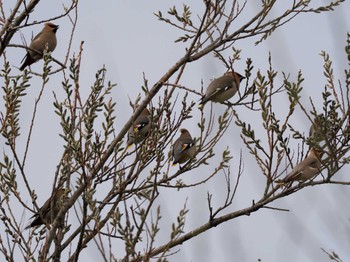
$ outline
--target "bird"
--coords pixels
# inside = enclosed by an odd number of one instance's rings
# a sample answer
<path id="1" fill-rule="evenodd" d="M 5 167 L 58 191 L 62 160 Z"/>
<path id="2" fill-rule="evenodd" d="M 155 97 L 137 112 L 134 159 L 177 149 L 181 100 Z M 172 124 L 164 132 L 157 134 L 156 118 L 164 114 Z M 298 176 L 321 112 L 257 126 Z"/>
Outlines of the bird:
<path id="1" fill-rule="evenodd" d="M 128 132 L 127 147 L 128 148 L 135 144 L 139 143 L 144 140 L 147 136 L 150 130 L 151 126 L 151 118 L 150 120 L 151 115 L 150 112 L 146 107 L 136 119 L 133 124 L 130 128 Z"/>
<path id="2" fill-rule="evenodd" d="M 21 65 L 20 70 L 23 71 L 26 66 L 29 66 L 34 63 L 41 59 L 43 57 L 43 53 L 46 48 L 46 44 L 47 46 L 47 52 L 51 52 L 55 50 L 57 44 L 56 33 L 59 27 L 59 26 L 49 22 L 50 23 L 45 23 L 43 28 L 41 32 L 36 35 L 32 41 L 29 46 L 29 48 L 33 50 L 27 50 L 27 52 L 26 56 L 22 59 L 23 64 Z M 37 52 L 33 51 L 34 50 L 38 51 Z"/>
<path id="3" fill-rule="evenodd" d="M 27 229 L 45 224 L 52 224 L 54 221 L 59 212 L 61 207 L 62 207 L 63 203 L 67 198 L 64 198 L 64 197 L 66 190 L 63 188 L 56 188 L 53 192 L 51 196 L 44 204 L 35 215 L 31 217 L 32 221 L 25 229 Z M 64 223 L 64 215 L 59 223 L 61 227 L 62 227 Z"/>
<path id="4" fill-rule="evenodd" d="M 198 107 L 201 108 L 209 101 L 221 103 L 229 99 L 235 95 L 239 89 L 240 83 L 245 77 L 236 72 L 230 71 L 228 72 L 227 72 L 222 76 L 213 80 L 208 86 L 205 94 L 202 98 L 200 103 Z"/>
<path id="5" fill-rule="evenodd" d="M 297 181 L 302 182 L 310 179 L 317 175 L 321 172 L 321 168 L 322 164 L 320 160 L 320 157 L 321 151 L 315 148 L 311 148 L 311 149 L 306 158 L 295 166 L 292 170 L 282 181 L 283 183 L 287 183 Z"/>
<path id="6" fill-rule="evenodd" d="M 181 134 L 179 138 L 177 139 L 173 145 L 173 151 L 172 149 L 173 159 L 173 165 L 174 167 L 177 163 L 182 164 L 188 161 L 193 158 L 196 152 L 195 144 L 188 130 L 183 128 L 181 129 L 180 130 Z"/>

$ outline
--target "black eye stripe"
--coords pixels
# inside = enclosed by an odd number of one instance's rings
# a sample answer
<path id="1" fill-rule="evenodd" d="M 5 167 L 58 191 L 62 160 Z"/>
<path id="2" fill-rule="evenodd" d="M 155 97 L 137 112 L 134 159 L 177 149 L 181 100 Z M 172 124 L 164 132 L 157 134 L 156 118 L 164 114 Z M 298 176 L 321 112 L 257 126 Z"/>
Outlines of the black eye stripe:
<path id="1" fill-rule="evenodd" d="M 58 28 L 58 26 L 54 24 L 47 24 L 49 27 L 54 29 Z"/>

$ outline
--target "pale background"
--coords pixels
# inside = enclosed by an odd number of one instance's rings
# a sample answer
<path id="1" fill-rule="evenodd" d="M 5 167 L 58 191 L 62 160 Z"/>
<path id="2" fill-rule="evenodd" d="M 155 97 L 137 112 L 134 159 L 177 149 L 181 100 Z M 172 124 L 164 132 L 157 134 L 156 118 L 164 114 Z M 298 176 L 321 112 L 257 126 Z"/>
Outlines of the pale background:
<path id="1" fill-rule="evenodd" d="M 289 213 L 265 209 L 223 224 L 183 244 L 180 251 L 168 260 L 175 261 L 207 262 L 212 261 L 256 261 L 260 258 L 267 262 L 322 261 L 331 261 L 321 249 L 333 250 L 345 261 L 350 261 L 350 195 L 348 187 L 324 185 L 306 189 L 271 204 L 275 207 L 290 209 Z M 183 54 L 185 45 L 173 43 L 182 33 L 157 20 L 153 13 L 159 10 L 164 13 L 175 4 L 180 10 L 184 2 L 160 0 L 150 1 L 79 1 L 79 19 L 72 50 L 78 53 L 80 41 L 85 41 L 81 72 L 81 98 L 86 98 L 94 79 L 96 71 L 105 65 L 107 69 L 107 80 L 118 84 L 113 94 L 117 103 L 117 124 L 114 129 L 118 132 L 131 114 L 128 98 L 135 99 L 143 82 L 142 75 L 144 71 L 151 87 Z M 344 50 L 346 34 L 350 29 L 350 1 L 346 1 L 340 8 L 325 14 L 301 14 L 291 22 L 274 32 L 272 36 L 258 46 L 253 45 L 257 38 L 244 40 L 236 43 L 235 47 L 242 50 L 241 56 L 242 60 L 235 65 L 235 70 L 244 73 L 246 58 L 252 58 L 255 72 L 260 69 L 264 74 L 268 68 L 268 55 L 270 51 L 274 68 L 279 72 L 279 82 L 284 71 L 295 80 L 299 69 L 303 71 L 304 79 L 303 101 L 307 102 L 310 95 L 319 102 L 326 81 L 323 75 L 322 58 L 319 54 L 321 50 L 327 50 L 333 61 L 335 79 L 344 80 L 344 69 L 348 67 Z M 32 186 L 37 192 L 39 206 L 49 197 L 55 170 L 63 151 L 62 141 L 58 134 L 60 127 L 53 105 L 53 91 L 61 98 L 65 95 L 61 85 L 62 74 L 51 77 L 40 104 L 26 167 Z M 212 193 L 216 205 L 223 203 L 225 195 L 225 179 L 220 175 L 212 181 L 195 189 L 175 190 L 163 190 L 160 200 L 164 229 L 159 239 L 159 245 L 169 238 L 171 225 L 187 198 L 187 206 L 190 210 L 186 222 L 186 232 L 208 221 L 207 192 Z M 246 207 L 260 198 L 264 188 L 264 179 L 250 155 L 244 150 L 244 172 L 238 192 L 230 211 Z M 189 65 L 180 84 L 200 91 L 202 80 L 205 87 L 213 77 L 220 76 L 225 70 L 222 63 L 209 54 L 206 58 Z M 32 110 L 41 85 L 40 79 L 33 77 L 32 85 L 23 101 L 21 126 L 22 142 L 26 139 Z M 244 147 L 239 137 L 239 130 L 233 123 L 223 141 L 217 148 L 218 156 L 228 144 L 233 155 L 231 171 L 237 171 L 240 149 Z M 61 25 L 57 33 L 58 45 L 53 54 L 56 59 L 63 61 L 71 28 L 67 17 L 54 22 Z M 42 1 L 31 16 L 30 21 L 48 18 L 61 12 L 63 4 L 59 1 Z M 100 256 L 92 241 L 80 256 L 81 261 L 99 261 Z M 7 48 L 7 57 L 12 65 L 19 66 L 25 50 Z M 292 125 L 307 133 L 310 124 L 302 114 L 296 113 Z M 184 126 L 196 136 L 198 112 L 195 110 L 193 119 L 185 121 Z M 186 183 L 195 182 L 206 175 L 202 172 L 185 174 L 182 178 Z M 243 20 L 249 18 L 257 9 L 257 1 L 249 0 Z M 188 1 L 192 8 L 193 20 L 203 9 L 202 1 Z M 29 42 L 31 35 L 40 32 L 42 25 L 21 31 Z M 285 102 L 283 95 L 275 102 L 278 115 L 283 115 Z M 247 114 L 242 117 L 250 123 L 258 122 L 257 115 Z M 41 71 L 41 61 L 32 66 L 32 70 Z M 223 112 L 224 106 L 215 104 L 214 108 L 218 113 Z M 349 176 L 347 166 L 339 176 Z M 18 33 L 12 43 L 21 43 Z M 199 97 L 191 95 L 190 99 L 197 101 Z M 19 151 L 23 152 L 23 145 L 18 144 Z M 237 108 L 238 112 L 247 112 L 242 108 Z M 26 213 L 26 220 L 32 214 Z M 320 101 L 317 108 L 322 106 Z M 24 210 L 20 209 L 18 215 Z"/>

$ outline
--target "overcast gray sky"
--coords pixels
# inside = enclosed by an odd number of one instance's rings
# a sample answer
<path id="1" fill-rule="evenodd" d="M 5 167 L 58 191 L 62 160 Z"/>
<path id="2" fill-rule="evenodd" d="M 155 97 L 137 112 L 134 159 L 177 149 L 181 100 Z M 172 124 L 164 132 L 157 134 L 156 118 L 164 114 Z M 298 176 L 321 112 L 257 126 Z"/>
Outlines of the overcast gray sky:
<path id="1" fill-rule="evenodd" d="M 260 210 L 248 217 L 241 217 L 221 225 L 182 245 L 180 252 L 169 258 L 170 261 L 208 262 L 213 261 L 255 261 L 259 258 L 267 262 L 330 261 L 320 248 L 336 251 L 344 261 L 350 261 L 350 220 L 349 191 L 347 187 L 325 185 L 306 189 L 273 203 L 274 207 L 290 209 L 290 213 L 266 209 Z M 184 2 L 164 0 L 151 1 L 79 1 L 79 20 L 73 44 L 73 50 L 78 53 L 80 41 L 85 41 L 81 75 L 81 92 L 83 100 L 87 97 L 97 70 L 105 65 L 107 69 L 107 79 L 118 84 L 113 94 L 117 102 L 117 116 L 119 125 L 114 128 L 119 131 L 131 113 L 127 98 L 135 99 L 143 83 L 142 74 L 145 73 L 151 87 L 184 53 L 185 45 L 173 43 L 182 33 L 157 20 L 153 13 L 159 10 L 164 13 L 175 4 L 179 7 L 184 3 L 190 4 L 194 16 L 204 10 L 201 1 Z M 350 29 L 350 1 L 346 1 L 340 8 L 325 14 L 303 14 L 275 32 L 268 40 L 257 46 L 253 45 L 257 38 L 242 40 L 234 46 L 241 50 L 241 63 L 235 64 L 235 71 L 244 72 L 246 58 L 252 58 L 255 72 L 259 69 L 264 73 L 268 68 L 268 55 L 271 51 L 273 67 L 279 72 L 279 80 L 282 80 L 282 71 L 289 74 L 295 80 L 299 69 L 305 77 L 303 96 L 305 102 L 310 95 L 319 101 L 326 81 L 323 75 L 322 57 L 318 54 L 325 49 L 333 61 L 335 79 L 344 80 L 344 69 L 348 68 L 344 48 L 346 41 L 346 34 Z M 49 196 L 55 169 L 63 151 L 61 138 L 57 135 L 60 126 L 53 107 L 53 91 L 62 98 L 64 93 L 60 83 L 61 74 L 52 77 L 40 105 L 32 139 L 27 168 L 38 196 L 38 204 Z M 221 174 L 208 183 L 195 189 L 173 190 L 163 190 L 160 202 L 165 229 L 160 239 L 168 239 L 171 225 L 186 200 L 190 211 L 187 218 L 186 231 L 191 230 L 208 221 L 207 192 L 212 192 L 215 205 L 223 204 L 225 180 Z M 247 151 L 243 151 L 245 169 L 239 189 L 231 211 L 249 206 L 253 200 L 259 200 L 264 188 L 264 179 Z M 180 84 L 199 90 L 203 81 L 205 87 L 213 77 L 220 76 L 225 70 L 222 63 L 209 54 L 206 58 L 189 65 Z M 31 87 L 23 101 L 22 120 L 22 135 L 27 133 L 32 110 L 41 85 L 39 80 L 33 77 Z M 217 149 L 219 154 L 225 146 L 229 145 L 233 155 L 232 170 L 237 171 L 240 149 L 244 147 L 239 137 L 239 129 L 232 124 L 223 141 Z M 58 44 L 53 54 L 55 58 L 63 61 L 71 28 L 67 17 L 55 22 L 61 26 L 57 32 Z M 61 1 L 42 1 L 31 16 L 29 20 L 38 20 L 57 15 L 62 8 Z M 100 256 L 91 242 L 81 256 L 81 261 L 98 261 Z M 25 51 L 17 49 L 8 49 L 8 58 L 12 65 L 19 66 Z M 309 127 L 307 120 L 297 113 L 292 124 L 306 133 Z M 184 125 L 196 137 L 198 112 L 194 112 L 194 119 L 185 121 Z M 186 183 L 198 181 L 205 176 L 202 172 L 185 174 L 182 178 Z M 248 0 L 245 15 L 248 19 L 257 9 L 257 1 Z M 40 25 L 21 31 L 29 43 L 32 31 L 34 35 L 42 29 Z M 283 114 L 284 105 L 282 97 L 280 102 L 276 101 L 279 113 Z M 246 114 L 244 120 L 255 123 L 254 114 Z M 32 66 L 32 70 L 41 70 L 42 61 Z M 215 104 L 214 109 L 218 112 L 224 111 L 224 106 Z M 338 176 L 348 176 L 349 166 Z M 12 41 L 20 43 L 19 33 Z M 200 97 L 190 96 L 196 102 Z M 25 141 L 26 135 L 20 140 Z M 329 1 L 314 1 L 325 3 Z"/>

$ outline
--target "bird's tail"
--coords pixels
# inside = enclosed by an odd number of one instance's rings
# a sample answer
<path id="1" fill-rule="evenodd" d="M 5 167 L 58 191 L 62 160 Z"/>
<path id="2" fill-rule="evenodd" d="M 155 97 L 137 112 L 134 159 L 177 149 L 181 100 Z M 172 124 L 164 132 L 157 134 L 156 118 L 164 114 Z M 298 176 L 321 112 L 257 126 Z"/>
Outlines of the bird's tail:
<path id="1" fill-rule="evenodd" d="M 22 66 L 20 67 L 20 71 L 23 71 L 25 67 L 30 65 L 34 63 L 36 60 L 30 57 L 29 53 L 28 52 L 24 58 L 23 58 L 21 62 L 23 62 Z M 24 59 L 24 63 L 23 61 Z"/>
<path id="2" fill-rule="evenodd" d="M 198 108 L 201 109 L 202 109 L 207 101 L 204 96 L 200 99 L 199 105 L 198 103 Z"/>

